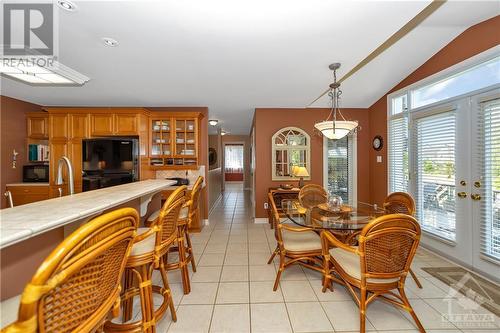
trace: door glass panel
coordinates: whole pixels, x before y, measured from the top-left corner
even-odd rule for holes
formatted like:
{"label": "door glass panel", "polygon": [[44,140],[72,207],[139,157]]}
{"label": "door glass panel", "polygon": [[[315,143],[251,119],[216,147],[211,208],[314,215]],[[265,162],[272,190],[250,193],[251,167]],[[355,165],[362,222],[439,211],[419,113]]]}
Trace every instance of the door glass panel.
{"label": "door glass panel", "polygon": [[455,240],[456,236],[455,231],[456,220],[455,169],[455,131],[456,125],[455,112],[453,111],[416,119],[414,134],[415,138],[416,168],[416,191],[417,215],[423,229],[431,233],[449,240]]}
{"label": "door glass panel", "polygon": [[344,202],[349,202],[349,166],[348,143],[348,135],[343,138],[338,140],[327,140],[328,144],[327,150],[328,166],[328,193],[335,194],[341,196]]}
{"label": "door glass panel", "polygon": [[481,225],[480,230],[481,253],[495,259],[500,260],[500,98],[492,101],[486,102],[481,104],[479,114],[481,120],[479,123],[479,129],[481,144],[477,147],[478,159],[481,165],[479,169],[482,175],[481,179],[475,180],[480,182],[474,184],[473,190],[474,194],[480,194],[481,197],[476,197],[480,204],[480,213]]}

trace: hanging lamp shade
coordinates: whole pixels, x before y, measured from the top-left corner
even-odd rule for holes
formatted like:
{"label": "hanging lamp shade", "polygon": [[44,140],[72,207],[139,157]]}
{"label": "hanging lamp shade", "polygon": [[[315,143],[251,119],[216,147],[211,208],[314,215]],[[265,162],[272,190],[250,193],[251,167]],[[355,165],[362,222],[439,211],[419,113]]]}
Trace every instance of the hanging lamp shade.
{"label": "hanging lamp shade", "polygon": [[323,135],[329,139],[335,139],[335,140],[343,138],[347,135],[352,131],[358,127],[358,121],[333,121],[325,120],[314,125],[316,129],[318,129]]}

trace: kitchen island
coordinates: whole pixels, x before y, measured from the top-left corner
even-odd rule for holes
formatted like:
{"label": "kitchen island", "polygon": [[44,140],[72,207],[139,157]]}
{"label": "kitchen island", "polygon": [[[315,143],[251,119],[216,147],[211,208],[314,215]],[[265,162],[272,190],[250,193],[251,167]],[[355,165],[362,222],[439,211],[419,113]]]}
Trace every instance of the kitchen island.
{"label": "kitchen island", "polygon": [[41,263],[56,246],[63,240],[65,236],[90,219],[108,211],[123,207],[132,207],[138,210],[142,218],[146,218],[148,212],[160,208],[161,192],[169,189],[176,182],[171,180],[153,179],[115,186],[42,201],[6,209],[0,210],[0,218],[1,290],[1,299],[19,294]]}

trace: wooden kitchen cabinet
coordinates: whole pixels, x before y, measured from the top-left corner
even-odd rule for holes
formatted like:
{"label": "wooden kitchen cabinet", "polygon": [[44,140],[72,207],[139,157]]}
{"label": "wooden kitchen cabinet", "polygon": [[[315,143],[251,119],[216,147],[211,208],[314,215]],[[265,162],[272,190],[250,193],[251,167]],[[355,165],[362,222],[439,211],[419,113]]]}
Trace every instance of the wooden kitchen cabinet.
{"label": "wooden kitchen cabinet", "polygon": [[[51,140],[50,145],[50,168],[49,166],[50,172],[50,185],[54,185],[57,179],[57,171],[58,163],[59,159],[63,156],[68,156],[68,144],[66,140],[60,141]],[[67,180],[66,168],[63,168],[63,178]]]}
{"label": "wooden kitchen cabinet", "polygon": [[28,138],[33,139],[48,139],[48,113],[44,112],[31,112],[27,114],[27,134]]}
{"label": "wooden kitchen cabinet", "polygon": [[139,131],[138,130],[138,114],[114,114],[114,135],[123,135],[125,136],[130,135],[137,135]]}
{"label": "wooden kitchen cabinet", "polygon": [[105,114],[90,114],[90,136],[109,136],[113,135],[114,129],[113,122],[114,124],[114,113],[107,113]]}
{"label": "wooden kitchen cabinet", "polygon": [[[82,182],[83,184],[82,175],[82,163],[83,165],[82,156],[82,139],[73,139],[67,143],[68,149],[68,154],[73,166],[74,182],[74,187],[75,193],[80,193],[82,190]],[[67,178],[64,179],[67,180]]]}
{"label": "wooden kitchen cabinet", "polygon": [[39,201],[45,200],[49,199],[49,184],[31,184],[27,185],[19,184],[11,185],[7,184],[6,189],[11,192],[12,197],[14,206],[17,206]]}
{"label": "wooden kitchen cabinet", "polygon": [[149,136],[150,152],[150,167],[157,169],[196,169],[198,165],[199,125],[199,114],[195,113],[189,116],[178,114],[173,114],[169,117],[165,116],[162,118],[152,115],[150,122],[150,132]]}
{"label": "wooden kitchen cabinet", "polygon": [[68,114],[49,114],[49,140],[67,140],[68,136]]}
{"label": "wooden kitchen cabinet", "polygon": [[88,114],[80,114],[69,114],[69,139],[81,139],[89,137],[89,118]]}

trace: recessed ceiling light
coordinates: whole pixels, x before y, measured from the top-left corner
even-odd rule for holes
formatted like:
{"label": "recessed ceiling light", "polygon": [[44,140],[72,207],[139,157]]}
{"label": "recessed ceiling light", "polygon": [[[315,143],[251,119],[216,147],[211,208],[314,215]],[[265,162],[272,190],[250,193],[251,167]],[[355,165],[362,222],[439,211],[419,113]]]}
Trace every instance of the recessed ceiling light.
{"label": "recessed ceiling light", "polygon": [[58,0],[57,3],[59,6],[61,8],[68,11],[75,11],[77,10],[77,6],[72,2],[67,0]]}
{"label": "recessed ceiling light", "polygon": [[112,38],[107,37],[103,37],[102,39],[105,45],[109,47],[115,47],[119,45],[118,41]]}
{"label": "recessed ceiling light", "polygon": [[207,122],[212,126],[216,126],[218,124],[218,120],[214,119],[210,120]]}
{"label": "recessed ceiling light", "polygon": [[221,130],[220,135],[223,136],[228,134],[230,133],[224,130]]}

